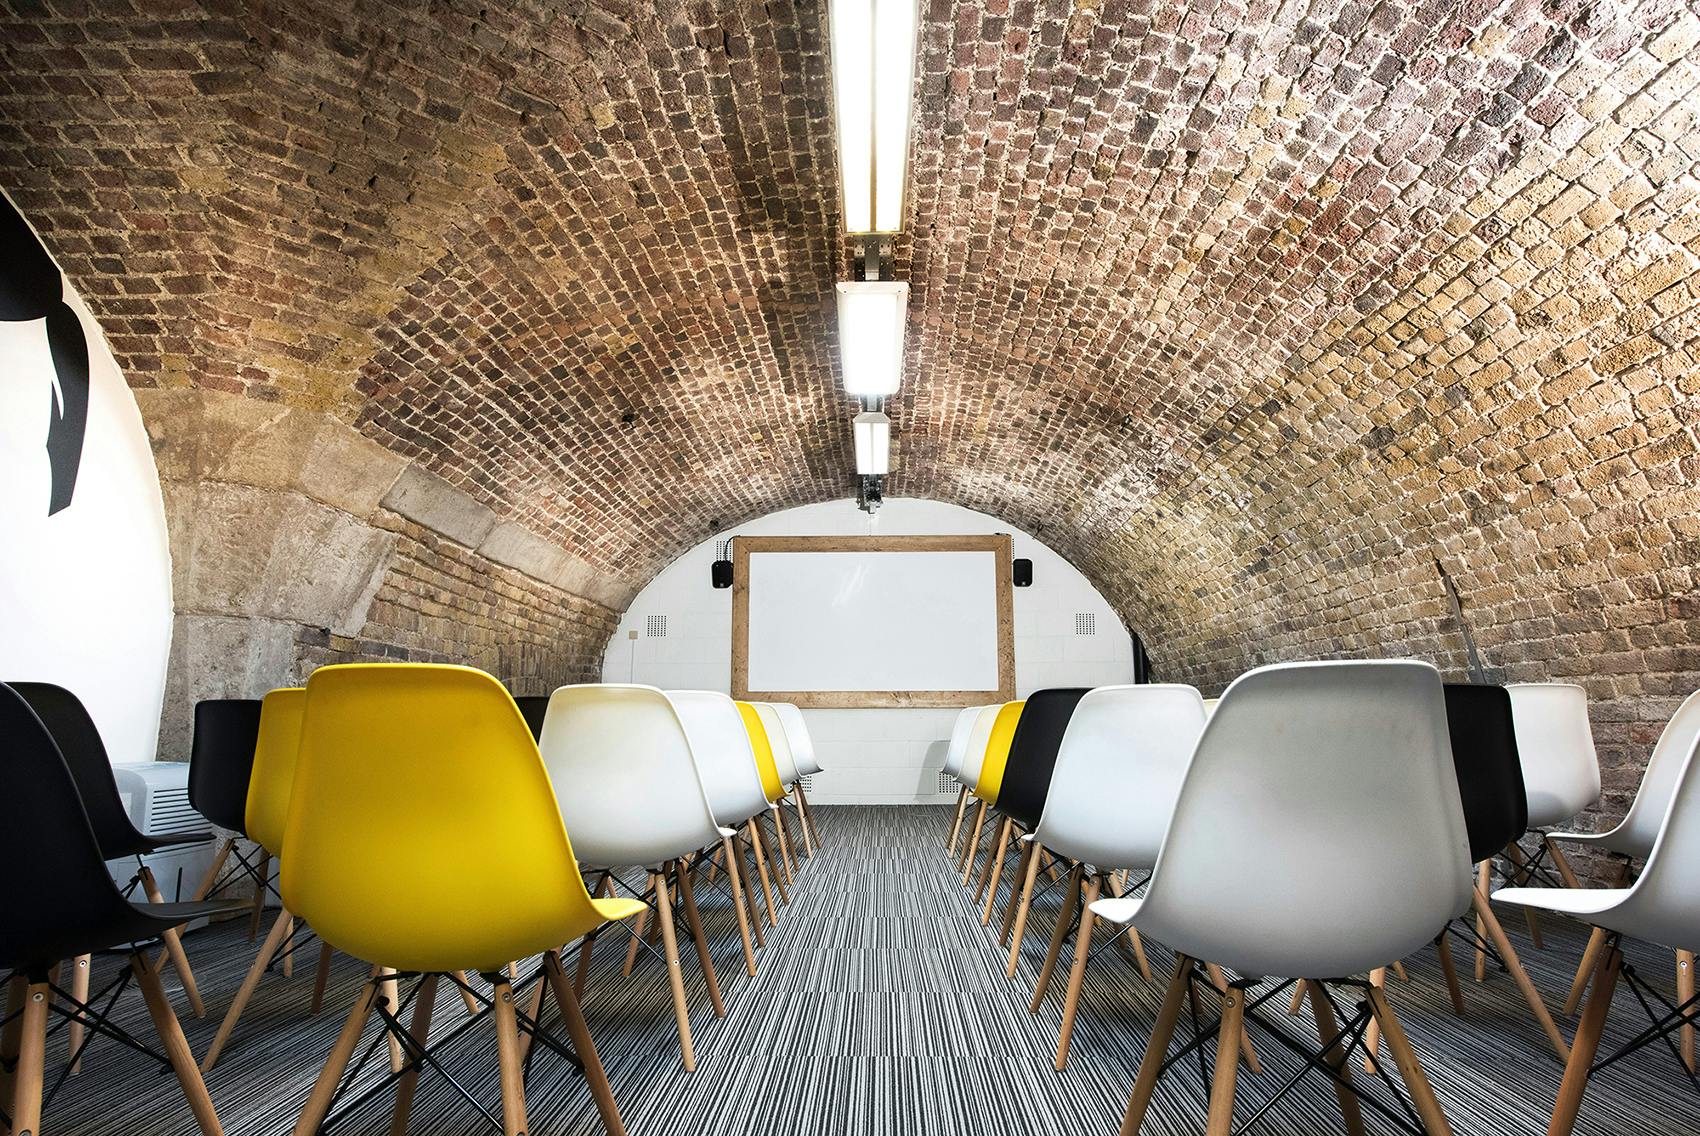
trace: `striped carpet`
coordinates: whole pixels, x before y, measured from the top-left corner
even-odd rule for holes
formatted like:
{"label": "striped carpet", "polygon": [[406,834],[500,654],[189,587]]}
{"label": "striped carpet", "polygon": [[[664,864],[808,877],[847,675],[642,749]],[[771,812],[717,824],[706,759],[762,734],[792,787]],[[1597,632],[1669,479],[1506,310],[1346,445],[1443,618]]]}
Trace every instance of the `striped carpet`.
{"label": "striped carpet", "polygon": [[[1059,981],[1039,1016],[1025,1010],[1051,925],[1051,909],[1037,908],[1019,977],[1005,981],[1002,954],[947,865],[942,849],[948,808],[818,808],[824,851],[803,866],[792,902],[761,953],[759,977],[745,977],[728,900],[699,886],[729,1014],[716,1021],[684,938],[699,1066],[693,1076],[680,1069],[667,986],[659,964],[643,960],[631,981],[619,978],[622,950],[599,948],[585,1010],[627,1125],[634,1136],[742,1134],[1109,1134],[1117,1126],[1160,996],[1118,954],[1102,954],[1089,969],[1068,1072],[1051,1068],[1063,997]],[[1452,1016],[1432,951],[1423,951],[1389,990],[1456,1132],[1494,1136],[1543,1132],[1562,1072],[1507,976],[1491,973],[1485,985],[1468,982],[1468,955],[1458,952],[1470,1012]],[[314,951],[308,950],[290,979],[268,975],[207,1084],[228,1133],[287,1134],[364,972],[358,963],[339,957],[325,1014],[307,1017]],[[45,1117],[45,1130],[103,1136],[195,1132],[170,1074],[110,1042],[98,1041]],[[1589,1095],[1578,1132],[1617,1135],[1700,1132],[1700,1102],[1666,1053],[1649,1049],[1601,1075]],[[253,953],[242,926],[227,923],[186,938],[210,1016],[184,1022],[191,1046],[203,1052]],[[551,1135],[600,1132],[584,1082],[559,1059],[540,1052],[527,1085],[532,1132]],[[1561,1001],[1583,941],[1578,928],[1552,925],[1544,952],[1533,950],[1516,915],[1505,921],[1549,1003]],[[1204,1130],[1204,1093],[1195,1069],[1170,1075],[1159,1087],[1145,1130],[1155,1136]],[[1283,1099],[1258,1128],[1267,1133],[1329,1133],[1341,1129],[1332,1092],[1313,1081]],[[453,1074],[499,1112],[493,1032],[481,1022],[442,1052]],[[413,1113],[415,1133],[480,1133],[484,1122],[441,1079],[426,1075]],[[1240,1078],[1242,1115],[1247,1115],[1297,1067],[1267,1042],[1263,1076]],[[332,1132],[385,1132],[388,1094],[340,1119]],[[1633,999],[1622,989],[1605,1044],[1611,1047],[1640,1025]],[[1630,960],[1669,993],[1669,954],[1637,947]],[[439,997],[434,1037],[466,1017],[457,998]],[[130,992],[118,1013],[127,1026],[150,1037],[139,996]],[[63,1037],[50,1042],[50,1084],[63,1060]],[[1153,948],[1153,966],[1163,968],[1167,953]],[[1371,1132],[1391,1130],[1370,1116]]]}

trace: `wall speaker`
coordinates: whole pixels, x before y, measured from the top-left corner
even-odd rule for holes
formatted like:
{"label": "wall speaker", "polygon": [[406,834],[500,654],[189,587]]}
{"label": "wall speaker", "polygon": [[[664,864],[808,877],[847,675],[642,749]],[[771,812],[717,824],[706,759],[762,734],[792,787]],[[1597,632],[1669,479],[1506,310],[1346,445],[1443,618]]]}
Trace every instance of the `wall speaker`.
{"label": "wall speaker", "polygon": [[1032,585],[1033,579],[1033,567],[1031,559],[1022,558],[1013,560],[1013,582],[1015,587],[1028,587]]}
{"label": "wall speaker", "polygon": [[711,578],[713,587],[717,589],[723,589],[732,587],[734,577],[733,562],[727,559],[720,559],[713,562],[711,566]]}

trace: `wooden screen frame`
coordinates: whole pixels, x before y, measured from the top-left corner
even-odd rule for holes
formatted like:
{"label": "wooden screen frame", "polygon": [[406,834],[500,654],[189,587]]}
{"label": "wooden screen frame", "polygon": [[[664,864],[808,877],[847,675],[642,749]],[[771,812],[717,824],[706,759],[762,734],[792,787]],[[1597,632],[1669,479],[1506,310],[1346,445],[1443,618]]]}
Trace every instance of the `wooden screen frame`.
{"label": "wooden screen frame", "polygon": [[[731,689],[735,699],[792,703],[803,708],[943,708],[1012,701],[1015,697],[1015,665],[1012,581],[1012,537],[1008,534],[983,535],[895,536],[819,536],[735,537],[733,541],[734,575],[732,611]],[[995,599],[999,689],[961,691],[752,691],[749,687],[749,559],[752,554],[817,552],[993,552],[996,577]]]}

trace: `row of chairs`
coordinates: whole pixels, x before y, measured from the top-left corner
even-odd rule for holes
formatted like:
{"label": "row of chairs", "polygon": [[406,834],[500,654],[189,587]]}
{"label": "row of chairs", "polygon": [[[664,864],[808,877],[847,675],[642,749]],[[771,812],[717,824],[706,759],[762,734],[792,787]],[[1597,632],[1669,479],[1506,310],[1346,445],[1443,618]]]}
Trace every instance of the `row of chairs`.
{"label": "row of chairs", "polygon": [[[221,1131],[200,1073],[214,1064],[266,970],[317,935],[322,942],[312,1010],[322,1001],[333,949],[363,960],[372,968],[295,1128],[304,1135],[322,1127],[370,1016],[380,1017],[397,1092],[392,1131],[404,1131],[420,1072],[437,1066],[428,1041],[434,997],[452,985],[473,1015],[496,1019],[505,1130],[525,1131],[523,1072],[534,1041],[581,1067],[608,1132],[624,1130],[579,1005],[597,937],[613,923],[632,934],[624,972],[630,975],[651,918],[662,942],[684,1067],[696,1064],[675,927],[679,916],[690,931],[716,1015],[725,1012],[692,879],[726,873],[748,974],[755,975],[762,917],[747,864],[753,858],[771,927],[802,863],[819,843],[802,780],[820,770],[801,713],[792,705],[736,703],[724,694],[623,685],[564,686],[546,699],[514,699],[491,676],[469,668],[419,664],[354,664],[319,669],[304,688],[275,689],[262,701],[218,700],[198,705],[190,775],[191,804],[226,833],[191,903],[165,904],[142,865],[136,882],[151,902],[130,903],[102,862],[159,847],[128,824],[96,729],[73,694],[37,683],[0,686],[0,724],[15,756],[0,765],[0,784],[26,823],[4,831],[0,852],[25,869],[7,876],[0,965],[13,973],[0,1041],[0,1065],[18,1070],[13,1084],[1,1087],[13,1131],[34,1131],[41,1109],[47,1015],[58,1014],[77,1032],[63,1083],[94,1033],[147,1049],[111,1022],[109,1008],[131,976],[142,986],[162,1042],[203,1133]],[[176,928],[195,918],[250,914],[251,932],[269,892],[282,907],[198,1068],[164,992],[147,944],[164,941],[197,1016],[203,1011]],[[120,945],[130,951],[130,966],[106,991],[88,996],[90,957]],[[542,1027],[545,995],[552,996],[570,1047]],[[209,900],[240,880],[257,889],[253,899]],[[577,978],[566,979],[562,951],[578,942]],[[63,962],[74,962],[70,984],[59,983]]]}
{"label": "row of chairs", "polygon": [[[1700,731],[1700,694],[1685,701],[1659,741],[1630,814],[1615,830],[1597,835],[1550,831],[1596,801],[1601,787],[1583,690],[1566,684],[1445,685],[1426,663],[1288,663],[1248,672],[1212,703],[1180,684],[1043,690],[1020,702],[965,709],[954,723],[944,769],[962,785],[946,845],[968,886],[980,856],[980,922],[990,922],[1006,860],[1020,852],[999,932],[1014,979],[1035,896],[1061,886],[1062,901],[1029,1008],[1038,1012],[1069,936],[1075,938],[1055,1065],[1065,1069],[1096,919],[1117,927],[1114,939],[1147,979],[1152,976],[1141,932],[1177,951],[1177,963],[1125,1116],[1122,1133],[1137,1133],[1159,1076],[1207,1041],[1205,1036],[1167,1054],[1183,1001],[1213,992],[1221,1006],[1209,1131],[1230,1130],[1236,1066],[1259,1069],[1247,1022],[1294,1046],[1295,1038],[1260,1008],[1290,983],[1295,1014],[1308,996],[1318,1034],[1305,1046],[1334,1085],[1348,1132],[1361,1130],[1361,1102],[1404,1126],[1436,1133],[1450,1130],[1386,997],[1385,974],[1418,949],[1433,944],[1455,1009],[1465,1008],[1450,947],[1453,938],[1475,947],[1478,982],[1491,956],[1511,975],[1566,1071],[1552,1131],[1570,1132],[1598,1039],[1598,1022],[1585,1013],[1574,1048],[1567,1044],[1494,912],[1492,900],[1567,912],[1597,925],[1571,1002],[1590,973],[1598,976],[1589,1014],[1608,1003],[1622,965],[1622,934],[1679,947],[1700,943],[1700,895],[1673,890],[1684,873],[1652,869],[1681,858],[1671,835],[1700,830],[1700,800],[1684,815],[1681,792]],[[1620,890],[1581,889],[1560,847],[1569,840],[1648,860],[1635,904]],[[1678,1002],[1636,1042],[1646,1044],[1696,1024],[1691,955],[1678,954]],[[1354,1053],[1369,1076],[1386,1082],[1381,1043],[1386,1042],[1410,1099],[1403,1116],[1351,1079]],[[1342,987],[1363,992],[1359,1011],[1342,1016],[1336,997]],[[1492,892],[1491,864],[1502,855],[1509,887]],[[1265,975],[1289,980],[1261,989]]]}

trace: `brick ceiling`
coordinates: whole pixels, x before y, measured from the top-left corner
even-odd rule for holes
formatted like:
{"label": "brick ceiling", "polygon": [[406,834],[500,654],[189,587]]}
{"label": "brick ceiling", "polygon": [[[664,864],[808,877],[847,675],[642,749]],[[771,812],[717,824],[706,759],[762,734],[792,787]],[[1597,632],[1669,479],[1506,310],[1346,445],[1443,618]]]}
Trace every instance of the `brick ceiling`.
{"label": "brick ceiling", "polygon": [[[1525,677],[1634,672],[1639,694],[1679,687],[1698,672],[1696,352],[1700,339],[1700,17],[1693,3],[1596,0],[1138,4],[1107,0],[923,0],[909,220],[896,271],[916,287],[892,492],[954,500],[1035,531],[1085,570],[1179,675],[1217,677],[1258,659],[1373,650],[1460,657],[1437,558],[1455,580],[1488,664]],[[327,411],[610,571],[640,581],[713,530],[777,508],[850,494],[849,413],[834,374],[832,282],[850,274],[838,226],[822,4],[430,4],[7,0],[0,32],[0,176],[91,303],[135,385],[200,386]]]}

